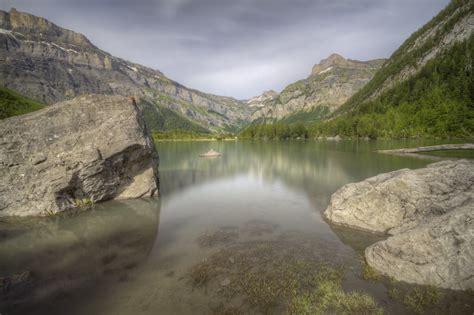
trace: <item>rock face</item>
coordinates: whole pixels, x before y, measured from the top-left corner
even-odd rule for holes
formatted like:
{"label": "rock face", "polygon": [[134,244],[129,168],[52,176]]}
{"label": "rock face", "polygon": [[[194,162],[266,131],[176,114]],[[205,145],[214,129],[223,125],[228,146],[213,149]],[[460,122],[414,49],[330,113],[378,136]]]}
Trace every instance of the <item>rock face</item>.
{"label": "rock face", "polygon": [[0,85],[14,90],[25,96],[49,104],[87,94],[116,94],[125,96],[134,95],[137,99],[142,98],[157,106],[167,107],[207,129],[220,130],[245,123],[250,117],[251,109],[243,102],[227,97],[213,95],[190,89],[169,79],[159,71],[115,57],[93,45],[84,35],[60,27],[43,18],[11,9],[10,12],[0,11]]}
{"label": "rock face", "polygon": [[474,163],[467,161],[445,161],[431,164],[426,168],[415,170],[405,169],[375,176],[358,183],[347,184],[332,195],[330,204],[325,211],[325,216],[332,222],[357,228],[394,235],[414,227],[421,223],[448,212],[474,199]]}
{"label": "rock face", "polygon": [[249,106],[260,108],[252,116],[253,119],[283,119],[296,113],[304,112],[319,111],[319,118],[323,118],[328,114],[336,109],[371,80],[377,70],[380,68],[384,61],[383,59],[375,60],[364,62],[347,59],[337,54],[333,54],[313,67],[311,75],[307,78],[289,85],[279,94],[272,94],[270,99],[268,91],[259,97],[254,98],[249,102]]}
{"label": "rock face", "polygon": [[404,233],[391,237],[385,241],[378,242],[366,249],[365,256],[368,264],[379,271],[400,281],[429,285],[452,289],[474,289],[474,202],[458,208]]}
{"label": "rock face", "polygon": [[407,282],[453,289],[463,289],[474,288],[474,165],[472,161],[462,160],[458,161],[445,161],[431,164],[426,168],[415,170],[406,169],[376,176],[359,183],[345,185],[331,197],[331,203],[324,213],[327,218],[336,223],[376,232],[385,232],[394,235],[367,248],[365,254],[368,264],[383,273],[398,280]]}
{"label": "rock face", "polygon": [[97,202],[110,199],[122,199],[155,196],[158,192],[158,156],[145,124],[143,117],[133,100],[119,96],[90,95],[55,104],[39,111],[0,121],[0,216],[21,216],[49,214],[74,208],[80,198]]}

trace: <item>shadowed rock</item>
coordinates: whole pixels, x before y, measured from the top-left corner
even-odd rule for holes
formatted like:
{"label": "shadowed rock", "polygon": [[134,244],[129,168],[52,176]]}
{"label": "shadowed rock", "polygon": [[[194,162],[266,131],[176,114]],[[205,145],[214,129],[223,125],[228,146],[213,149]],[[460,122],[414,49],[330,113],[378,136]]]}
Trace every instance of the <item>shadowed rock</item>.
{"label": "shadowed rock", "polygon": [[74,208],[77,200],[85,199],[95,202],[111,199],[122,199],[154,196],[157,192],[157,176],[158,156],[143,119],[133,100],[118,96],[89,95],[53,105],[43,110],[22,116],[11,118],[0,122],[0,216],[16,215],[20,216],[49,214]]}

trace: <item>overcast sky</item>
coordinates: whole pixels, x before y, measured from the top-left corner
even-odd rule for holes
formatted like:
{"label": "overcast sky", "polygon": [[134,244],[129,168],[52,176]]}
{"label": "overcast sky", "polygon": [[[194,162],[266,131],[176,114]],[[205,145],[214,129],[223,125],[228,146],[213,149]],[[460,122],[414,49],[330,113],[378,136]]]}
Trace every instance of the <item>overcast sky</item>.
{"label": "overcast sky", "polygon": [[308,76],[313,65],[334,52],[352,59],[365,60],[387,57],[412,33],[429,20],[448,4],[449,0],[134,0],[0,0],[0,8],[8,11],[12,6],[19,10],[45,17],[61,26],[83,33],[100,48],[122,58],[160,70],[169,77],[189,87],[216,94],[231,96],[242,99],[261,94],[264,90],[273,89],[279,91],[290,83]]}

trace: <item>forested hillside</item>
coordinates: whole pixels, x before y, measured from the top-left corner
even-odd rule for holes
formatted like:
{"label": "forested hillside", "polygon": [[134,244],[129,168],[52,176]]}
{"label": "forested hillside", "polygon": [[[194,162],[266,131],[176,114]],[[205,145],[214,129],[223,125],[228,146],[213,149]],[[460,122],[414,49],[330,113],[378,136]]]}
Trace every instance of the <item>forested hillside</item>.
{"label": "forested hillside", "polygon": [[472,19],[474,10],[474,1],[454,0],[439,14],[407,40],[392,56],[370,82],[343,105],[328,122],[316,124],[310,128],[312,133],[328,135],[383,137],[394,138],[417,137],[457,137],[470,138],[474,136],[474,87],[473,72],[474,44]]}
{"label": "forested hillside", "polygon": [[45,105],[25,97],[17,93],[6,88],[0,87],[0,119],[4,119],[13,116],[19,115],[38,110],[44,107]]}

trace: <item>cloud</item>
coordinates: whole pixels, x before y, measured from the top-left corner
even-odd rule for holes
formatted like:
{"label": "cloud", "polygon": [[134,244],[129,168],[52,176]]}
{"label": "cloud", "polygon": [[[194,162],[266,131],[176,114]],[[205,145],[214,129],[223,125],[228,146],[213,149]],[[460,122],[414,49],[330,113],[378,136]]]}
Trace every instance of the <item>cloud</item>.
{"label": "cloud", "polygon": [[143,0],[139,1],[117,0],[94,1],[90,0],[0,0],[0,8],[6,10],[11,7],[45,17],[62,26],[85,34],[99,47],[117,56],[161,70],[171,78],[190,87],[217,94],[234,96],[243,100],[269,89],[280,90],[290,83],[305,77],[310,73],[312,65],[335,51],[351,59],[366,60],[376,58],[387,57],[409,36],[443,8],[449,0],[283,0]]}

